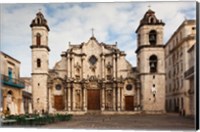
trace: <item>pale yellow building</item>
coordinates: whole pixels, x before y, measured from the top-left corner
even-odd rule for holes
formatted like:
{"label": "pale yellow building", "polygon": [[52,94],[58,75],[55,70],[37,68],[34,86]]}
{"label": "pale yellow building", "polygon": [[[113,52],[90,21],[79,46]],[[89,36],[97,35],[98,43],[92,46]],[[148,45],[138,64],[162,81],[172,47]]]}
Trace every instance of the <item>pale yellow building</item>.
{"label": "pale yellow building", "polygon": [[189,80],[185,80],[184,73],[190,68],[190,64],[194,64],[194,62],[190,62],[190,58],[188,52],[188,51],[195,43],[196,29],[195,20],[185,20],[172,35],[167,43],[166,42],[165,50],[166,80],[166,110],[169,112],[179,112],[188,115],[193,114],[193,111],[190,110],[190,96],[188,92],[190,88],[190,85]]}
{"label": "pale yellow building", "polygon": [[22,106],[23,108],[22,99],[22,90],[25,86],[24,87],[24,83],[20,78],[20,62],[12,57],[2,52],[0,54],[0,59],[1,65],[0,69],[1,75],[1,90],[1,104],[3,111],[3,113],[8,114],[16,115],[17,114],[22,114],[23,112]]}
{"label": "pale yellow building", "polygon": [[195,66],[196,62],[195,64],[196,60],[196,44],[194,44],[191,48],[190,47],[188,51],[189,57],[189,69],[186,71],[185,71],[184,75],[185,79],[189,80],[189,88],[188,92],[189,98],[189,105],[191,113],[191,115],[195,115],[195,102],[196,104],[195,96],[196,98],[195,94],[195,90],[196,86],[195,83],[196,83],[195,79],[196,69],[195,71],[196,65]]}

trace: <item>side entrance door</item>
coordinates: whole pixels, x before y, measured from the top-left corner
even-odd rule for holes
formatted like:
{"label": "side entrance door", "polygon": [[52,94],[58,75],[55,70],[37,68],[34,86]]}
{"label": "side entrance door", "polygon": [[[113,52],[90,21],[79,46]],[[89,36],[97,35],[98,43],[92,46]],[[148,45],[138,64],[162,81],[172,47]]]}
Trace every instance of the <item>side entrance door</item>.
{"label": "side entrance door", "polygon": [[54,98],[54,106],[56,110],[63,110],[64,108],[63,96],[61,95],[55,95]]}
{"label": "side entrance door", "polygon": [[134,109],[134,104],[133,106],[134,101],[133,98],[134,100],[133,96],[125,96],[125,110],[129,111],[133,111]]}
{"label": "side entrance door", "polygon": [[88,110],[100,110],[100,90],[98,89],[88,89],[87,94],[88,92],[87,96],[88,108]]}

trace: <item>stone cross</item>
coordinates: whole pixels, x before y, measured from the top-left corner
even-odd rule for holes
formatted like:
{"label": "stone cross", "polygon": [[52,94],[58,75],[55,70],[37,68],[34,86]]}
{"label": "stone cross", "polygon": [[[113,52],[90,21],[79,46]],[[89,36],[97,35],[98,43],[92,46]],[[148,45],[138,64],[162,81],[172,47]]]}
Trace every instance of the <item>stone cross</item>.
{"label": "stone cross", "polygon": [[92,33],[93,38],[94,36],[94,28],[91,29]]}
{"label": "stone cross", "polygon": [[149,10],[151,7],[150,3],[148,6]]}

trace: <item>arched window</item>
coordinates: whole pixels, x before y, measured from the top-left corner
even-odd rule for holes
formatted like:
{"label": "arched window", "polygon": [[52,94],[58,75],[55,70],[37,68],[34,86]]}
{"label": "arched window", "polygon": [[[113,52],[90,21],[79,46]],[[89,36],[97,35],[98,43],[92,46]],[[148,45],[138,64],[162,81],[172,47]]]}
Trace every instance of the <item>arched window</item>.
{"label": "arched window", "polygon": [[38,68],[41,67],[41,60],[39,59],[37,59],[37,66]]}
{"label": "arched window", "polygon": [[40,20],[41,19],[37,18],[37,24],[40,24]]}
{"label": "arched window", "polygon": [[150,55],[149,61],[150,69],[150,73],[158,72],[157,71],[157,56],[153,55],[151,57]]}
{"label": "arched window", "polygon": [[138,45],[140,45],[140,38],[141,38],[139,33],[137,38],[138,40]]}
{"label": "arched window", "polygon": [[11,103],[12,101],[13,93],[10,89],[7,93],[7,103]]}
{"label": "arched window", "polygon": [[89,59],[89,61],[91,65],[95,65],[97,61],[97,59],[93,54]]}
{"label": "arched window", "polygon": [[151,30],[149,33],[149,41],[150,45],[156,45],[157,39],[157,32],[155,30]]}
{"label": "arched window", "polygon": [[38,33],[37,32],[36,39],[36,45],[41,45],[41,35]]}

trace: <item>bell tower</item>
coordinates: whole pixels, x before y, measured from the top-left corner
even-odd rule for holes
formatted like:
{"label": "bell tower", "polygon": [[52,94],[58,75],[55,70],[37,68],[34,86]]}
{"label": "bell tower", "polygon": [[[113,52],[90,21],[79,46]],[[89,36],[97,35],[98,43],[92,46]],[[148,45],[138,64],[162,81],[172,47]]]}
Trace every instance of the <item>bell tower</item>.
{"label": "bell tower", "polygon": [[44,111],[44,112],[48,110],[47,97],[47,84],[48,74],[49,56],[49,52],[50,50],[48,46],[48,33],[50,30],[47,24],[47,20],[44,18],[43,14],[39,11],[36,15],[35,19],[33,19],[30,25],[30,26],[32,30],[32,44],[30,47],[32,50],[32,84],[33,104],[33,109],[38,112]]}
{"label": "bell tower", "polygon": [[137,56],[137,60],[139,75],[141,83],[141,100],[142,110],[147,113],[150,113],[165,112],[165,67],[164,54],[163,33],[163,28],[165,24],[160,20],[156,19],[155,12],[150,9],[145,13],[145,14],[140,23],[136,31],[137,35],[137,48],[136,52]]}

